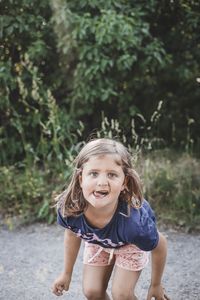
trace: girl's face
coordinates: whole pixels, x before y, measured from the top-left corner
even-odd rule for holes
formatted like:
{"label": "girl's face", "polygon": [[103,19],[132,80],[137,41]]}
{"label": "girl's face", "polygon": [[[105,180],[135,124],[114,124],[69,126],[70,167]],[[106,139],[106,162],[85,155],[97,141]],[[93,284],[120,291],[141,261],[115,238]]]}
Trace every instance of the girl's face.
{"label": "girl's face", "polygon": [[120,156],[116,155],[107,154],[102,156],[94,156],[89,159],[83,166],[82,173],[79,178],[80,185],[82,189],[83,194],[90,207],[101,209],[102,208],[106,208],[115,209],[117,205],[120,192],[124,189],[125,185],[125,176],[122,167],[116,161],[120,161]]}

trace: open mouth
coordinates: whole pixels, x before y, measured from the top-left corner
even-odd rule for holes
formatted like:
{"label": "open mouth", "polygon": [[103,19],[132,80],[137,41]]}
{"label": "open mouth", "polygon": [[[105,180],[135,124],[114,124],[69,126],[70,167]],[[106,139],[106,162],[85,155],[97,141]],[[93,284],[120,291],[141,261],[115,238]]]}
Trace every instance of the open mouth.
{"label": "open mouth", "polygon": [[110,193],[107,191],[94,191],[93,193],[95,197],[100,198],[102,198],[108,195]]}

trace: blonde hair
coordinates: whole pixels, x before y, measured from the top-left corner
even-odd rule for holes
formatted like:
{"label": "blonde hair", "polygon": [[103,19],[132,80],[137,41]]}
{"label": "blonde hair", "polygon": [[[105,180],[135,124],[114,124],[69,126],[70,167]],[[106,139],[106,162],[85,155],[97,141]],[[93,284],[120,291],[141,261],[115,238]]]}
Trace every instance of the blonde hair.
{"label": "blonde hair", "polygon": [[80,185],[79,181],[79,177],[82,171],[83,165],[93,156],[102,156],[108,154],[116,154],[121,158],[115,162],[121,166],[125,174],[126,182],[126,188],[121,192],[119,196],[119,200],[125,201],[131,206],[136,208],[140,207],[143,199],[142,195],[141,182],[139,177],[137,173],[134,169],[132,163],[131,155],[126,147],[120,142],[112,139],[104,138],[100,138],[88,142],[81,150],[77,156],[74,162],[75,166],[71,179],[67,188],[59,195],[56,198],[57,203],[59,208],[61,208],[61,212],[63,216],[77,216],[84,212],[87,207],[87,202],[84,197]]}

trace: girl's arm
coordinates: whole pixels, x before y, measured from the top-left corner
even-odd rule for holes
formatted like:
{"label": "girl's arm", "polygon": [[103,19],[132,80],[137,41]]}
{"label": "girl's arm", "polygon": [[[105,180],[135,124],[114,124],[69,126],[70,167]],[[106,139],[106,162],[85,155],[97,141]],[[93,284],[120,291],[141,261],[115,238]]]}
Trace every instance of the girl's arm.
{"label": "girl's arm", "polygon": [[81,238],[77,237],[71,230],[67,229],[66,228],[64,235],[64,273],[68,274],[72,274],[73,268],[74,265],[80,248],[81,242]]}
{"label": "girl's arm", "polygon": [[161,284],[161,281],[166,261],[167,253],[167,242],[165,237],[160,233],[159,234],[159,240],[158,244],[155,249],[153,249],[151,253],[152,255],[152,264],[151,283],[147,298],[147,300],[152,300],[155,296],[155,299],[168,299],[166,295],[164,294],[164,290]]}
{"label": "girl's arm", "polygon": [[64,269],[62,273],[60,275],[54,282],[52,287],[52,291],[55,295],[59,296],[63,294],[63,290],[68,290],[69,288],[70,283],[74,265],[80,248],[81,240],[80,238],[76,236],[73,232],[67,229],[65,230],[64,239]]}

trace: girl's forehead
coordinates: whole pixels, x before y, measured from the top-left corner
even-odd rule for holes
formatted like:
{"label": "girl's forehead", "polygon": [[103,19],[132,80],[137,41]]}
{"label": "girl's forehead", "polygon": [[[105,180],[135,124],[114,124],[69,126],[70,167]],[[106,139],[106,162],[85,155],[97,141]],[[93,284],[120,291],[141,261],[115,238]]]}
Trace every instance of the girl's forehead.
{"label": "girl's forehead", "polygon": [[108,154],[94,155],[89,158],[85,163],[86,164],[91,164],[89,163],[93,164],[94,162],[94,164],[99,162],[100,163],[106,162],[107,163],[113,164],[118,166],[122,166],[122,160],[119,154],[113,153],[115,154]]}

